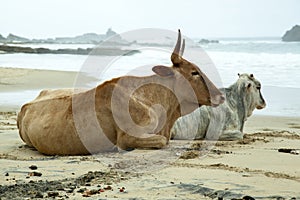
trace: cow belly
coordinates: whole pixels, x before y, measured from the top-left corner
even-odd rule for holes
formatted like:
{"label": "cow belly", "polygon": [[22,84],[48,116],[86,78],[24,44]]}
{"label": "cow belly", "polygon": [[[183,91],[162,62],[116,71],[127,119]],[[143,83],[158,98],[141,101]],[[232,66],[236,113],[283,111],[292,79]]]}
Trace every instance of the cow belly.
{"label": "cow belly", "polygon": [[71,103],[70,98],[62,98],[60,99],[54,99],[46,101],[38,102],[34,102],[30,104],[25,105],[22,109],[18,117],[19,133],[21,137],[25,143],[36,148],[40,152],[49,155],[66,155],[87,154],[88,152],[81,142],[75,130],[71,112],[70,111],[70,105]]}

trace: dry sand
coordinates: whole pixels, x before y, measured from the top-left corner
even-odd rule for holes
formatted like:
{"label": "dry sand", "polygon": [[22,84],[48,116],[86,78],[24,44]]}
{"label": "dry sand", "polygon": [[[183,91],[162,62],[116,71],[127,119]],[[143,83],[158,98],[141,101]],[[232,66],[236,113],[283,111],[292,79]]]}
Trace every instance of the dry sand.
{"label": "dry sand", "polygon": [[[0,199],[20,199],[32,197],[45,197],[56,196],[61,199],[80,199],[88,195],[92,199],[105,199],[116,198],[127,199],[131,198],[144,199],[208,199],[220,197],[227,199],[240,199],[247,195],[255,198],[272,199],[283,197],[289,199],[294,198],[300,199],[300,156],[295,150],[296,154],[277,152],[280,148],[300,150],[300,118],[267,116],[253,116],[246,122],[245,131],[246,135],[243,140],[230,142],[186,141],[171,141],[167,148],[159,150],[136,150],[124,153],[109,153],[90,156],[46,156],[41,154],[25,145],[19,137],[16,125],[16,112],[0,112]],[[19,81],[16,75],[23,71],[16,70],[15,82]],[[23,87],[16,86],[13,81],[10,89]],[[36,170],[28,169],[32,165],[38,166]],[[42,176],[31,176],[38,175],[29,172],[40,172]],[[8,84],[0,86],[9,89]]]}

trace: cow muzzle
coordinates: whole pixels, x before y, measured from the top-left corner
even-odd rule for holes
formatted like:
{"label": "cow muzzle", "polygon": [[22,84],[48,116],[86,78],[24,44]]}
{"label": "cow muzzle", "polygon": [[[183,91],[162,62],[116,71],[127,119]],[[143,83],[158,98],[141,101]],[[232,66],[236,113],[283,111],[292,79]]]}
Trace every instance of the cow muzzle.
{"label": "cow muzzle", "polygon": [[264,109],[266,106],[266,104],[262,104],[264,105],[260,105],[256,106],[256,109],[261,110],[259,109]]}

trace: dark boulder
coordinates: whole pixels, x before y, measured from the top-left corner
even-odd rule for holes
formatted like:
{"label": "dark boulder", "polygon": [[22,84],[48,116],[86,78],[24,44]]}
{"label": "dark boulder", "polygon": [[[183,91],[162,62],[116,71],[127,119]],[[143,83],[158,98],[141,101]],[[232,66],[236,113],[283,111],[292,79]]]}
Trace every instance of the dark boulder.
{"label": "dark boulder", "polygon": [[282,38],[282,41],[286,42],[299,41],[300,41],[300,27],[299,25],[295,25],[291,30],[286,31],[286,32]]}

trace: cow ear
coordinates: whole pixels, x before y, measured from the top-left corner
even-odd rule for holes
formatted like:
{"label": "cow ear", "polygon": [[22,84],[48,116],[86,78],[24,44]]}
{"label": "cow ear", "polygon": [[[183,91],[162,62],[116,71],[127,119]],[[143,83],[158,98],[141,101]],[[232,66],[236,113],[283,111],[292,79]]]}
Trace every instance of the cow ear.
{"label": "cow ear", "polygon": [[160,76],[165,77],[169,77],[174,76],[174,72],[172,68],[170,67],[165,66],[161,65],[156,65],[158,66],[154,66],[152,69],[152,71],[159,75]]}

